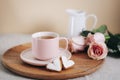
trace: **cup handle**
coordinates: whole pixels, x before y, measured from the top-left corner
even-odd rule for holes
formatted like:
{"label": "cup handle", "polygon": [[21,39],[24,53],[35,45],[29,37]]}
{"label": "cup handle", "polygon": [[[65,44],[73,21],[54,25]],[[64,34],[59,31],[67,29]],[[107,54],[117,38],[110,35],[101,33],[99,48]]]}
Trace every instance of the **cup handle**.
{"label": "cup handle", "polygon": [[66,41],[66,45],[65,50],[69,49],[68,48],[68,39],[64,37],[60,37],[59,40],[65,40]]}
{"label": "cup handle", "polygon": [[87,15],[86,18],[87,19],[91,17],[95,18],[94,19],[93,25],[91,29],[89,30],[93,30],[95,28],[97,21],[97,17],[93,14],[89,14],[91,15]]}

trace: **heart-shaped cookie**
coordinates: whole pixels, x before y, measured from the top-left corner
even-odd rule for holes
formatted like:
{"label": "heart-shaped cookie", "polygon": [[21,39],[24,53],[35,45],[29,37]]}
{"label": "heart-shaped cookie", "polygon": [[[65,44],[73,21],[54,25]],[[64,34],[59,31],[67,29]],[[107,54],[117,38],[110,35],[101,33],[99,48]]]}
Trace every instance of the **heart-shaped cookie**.
{"label": "heart-shaped cookie", "polygon": [[66,69],[70,68],[75,64],[73,60],[70,60],[65,57],[66,56],[61,56],[61,58],[62,64],[64,69]]}
{"label": "heart-shaped cookie", "polygon": [[48,69],[54,71],[61,71],[62,69],[62,65],[60,59],[61,58],[57,58],[55,59],[54,59],[52,63],[47,63],[49,64],[45,67]]}

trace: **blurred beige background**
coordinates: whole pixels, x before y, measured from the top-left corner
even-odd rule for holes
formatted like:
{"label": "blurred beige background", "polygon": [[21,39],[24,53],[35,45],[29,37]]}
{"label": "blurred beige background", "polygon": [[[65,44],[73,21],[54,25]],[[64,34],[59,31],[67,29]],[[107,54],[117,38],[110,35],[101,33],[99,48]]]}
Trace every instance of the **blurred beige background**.
{"label": "blurred beige background", "polygon": [[[97,16],[98,20],[96,27],[98,27],[103,24],[106,24],[111,32],[116,33],[120,33],[120,0],[0,0],[0,34],[13,33],[25,33],[29,34],[39,31],[53,31],[57,32],[61,34],[67,34],[67,30],[69,22],[69,17],[67,13],[66,14],[66,9],[70,9],[83,10],[87,12],[89,14],[93,13],[94,14]],[[92,20],[91,18],[91,22],[89,19],[87,27],[88,26],[91,26]]]}

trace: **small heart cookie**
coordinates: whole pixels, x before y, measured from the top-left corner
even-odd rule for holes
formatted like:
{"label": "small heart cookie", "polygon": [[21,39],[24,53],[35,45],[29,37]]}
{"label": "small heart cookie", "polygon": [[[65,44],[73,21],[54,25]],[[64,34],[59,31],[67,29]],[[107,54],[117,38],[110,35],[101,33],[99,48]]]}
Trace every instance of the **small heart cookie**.
{"label": "small heart cookie", "polygon": [[70,68],[75,64],[73,60],[70,60],[65,57],[66,56],[61,56],[61,57],[54,59],[52,63],[50,63],[45,67],[48,69],[54,71],[58,71],[58,72],[62,70],[62,68],[66,69]]}
{"label": "small heart cookie", "polygon": [[60,59],[61,58],[55,58],[57,59],[53,60],[53,62],[48,64],[46,67],[48,69],[54,71],[61,71],[62,69],[62,65]]}
{"label": "small heart cookie", "polygon": [[66,56],[61,56],[61,58],[62,64],[64,69],[66,69],[70,68],[75,64],[73,60],[70,60],[65,57]]}

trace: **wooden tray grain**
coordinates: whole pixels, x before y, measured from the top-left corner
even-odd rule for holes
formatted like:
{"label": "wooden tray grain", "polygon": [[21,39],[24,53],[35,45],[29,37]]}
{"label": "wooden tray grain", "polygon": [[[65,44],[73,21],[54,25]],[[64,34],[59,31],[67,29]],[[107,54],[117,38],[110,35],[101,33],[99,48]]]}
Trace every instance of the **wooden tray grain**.
{"label": "wooden tray grain", "polygon": [[[94,72],[100,68],[104,61],[105,60],[98,60],[100,61],[90,59],[87,55],[88,54],[82,53],[75,53],[73,54],[71,59],[75,61],[75,65],[71,68],[66,70],[62,70],[61,72],[53,72],[48,70],[44,67],[38,67],[27,64],[23,62],[20,58],[20,53],[24,50],[31,47],[31,44],[29,43],[25,44],[24,44],[16,46],[8,50],[3,54],[2,58],[2,62],[5,67],[11,71],[23,76],[31,78],[42,79],[66,79],[79,77],[87,75]],[[65,46],[62,44],[61,42],[61,46]]]}

